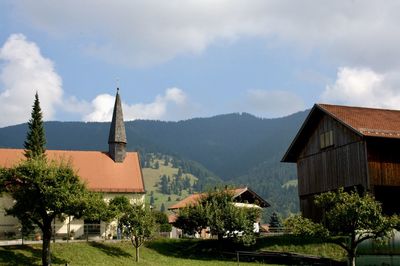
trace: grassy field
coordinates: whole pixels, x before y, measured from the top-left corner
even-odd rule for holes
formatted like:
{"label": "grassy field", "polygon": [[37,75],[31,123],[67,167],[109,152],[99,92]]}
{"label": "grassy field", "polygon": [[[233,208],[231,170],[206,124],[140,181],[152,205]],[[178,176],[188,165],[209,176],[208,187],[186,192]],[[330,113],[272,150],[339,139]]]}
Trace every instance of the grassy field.
{"label": "grassy field", "polygon": [[[224,251],[234,251],[242,248],[230,246],[225,244],[221,245],[217,240],[197,240],[183,239],[179,240],[169,239],[160,239],[147,243],[141,250],[141,260],[138,265],[177,265],[181,266],[188,265],[194,266],[229,265],[234,265],[236,259],[235,255],[226,255]],[[52,245],[52,261],[53,265],[89,265],[134,265],[134,250],[130,242],[106,242],[57,243]],[[338,259],[343,259],[344,255],[338,247],[312,242],[308,243],[303,240],[290,237],[270,237],[260,239],[257,245],[247,250],[259,250],[282,251],[298,252]],[[27,246],[18,246],[0,247],[0,265],[40,265],[41,259],[41,245],[29,245]],[[257,263],[245,263],[241,262],[240,265],[260,265]]]}
{"label": "grassy field", "polygon": [[[146,198],[147,204],[150,199],[150,194],[152,190],[154,194],[155,203],[155,207],[158,211],[162,203],[164,203],[166,209],[189,195],[187,190],[183,190],[181,195],[172,194],[170,195],[163,194],[159,192],[158,184],[162,175],[166,175],[172,177],[178,173],[178,168],[173,168],[171,165],[165,166],[163,160],[157,160],[153,160],[159,162],[159,169],[147,168],[143,168],[143,175],[146,191],[147,191]],[[197,178],[190,174],[184,174],[184,176],[188,175],[191,180],[192,184]],[[170,197],[172,201],[168,201],[168,197]]]}

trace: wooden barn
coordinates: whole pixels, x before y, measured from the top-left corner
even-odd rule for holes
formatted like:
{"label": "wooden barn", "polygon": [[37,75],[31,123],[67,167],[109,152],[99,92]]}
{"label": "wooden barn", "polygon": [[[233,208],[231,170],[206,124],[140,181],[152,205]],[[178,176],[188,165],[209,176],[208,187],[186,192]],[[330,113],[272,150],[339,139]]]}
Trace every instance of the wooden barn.
{"label": "wooden barn", "polygon": [[298,188],[300,200],[300,209],[304,216],[314,219],[319,219],[320,213],[313,203],[314,195],[339,188],[351,189],[355,186],[360,193],[367,191],[372,193],[383,205],[384,212],[388,214],[400,213],[400,205],[396,199],[400,194],[400,111],[392,110],[367,108],[321,104],[315,104],[284,156],[282,162],[297,163],[298,183]]}

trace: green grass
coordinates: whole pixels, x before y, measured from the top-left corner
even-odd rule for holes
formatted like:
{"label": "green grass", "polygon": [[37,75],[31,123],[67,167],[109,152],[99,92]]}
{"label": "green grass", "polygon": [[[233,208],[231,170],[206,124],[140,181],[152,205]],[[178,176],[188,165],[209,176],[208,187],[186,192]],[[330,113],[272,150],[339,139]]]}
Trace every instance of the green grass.
{"label": "green grass", "polygon": [[[236,258],[234,254],[235,250],[247,250],[260,251],[264,250],[275,251],[295,252],[323,256],[340,260],[344,260],[344,254],[339,247],[324,244],[313,241],[308,241],[290,236],[285,236],[281,237],[274,237],[260,238],[256,245],[250,248],[240,247],[225,243],[222,244],[215,240],[171,239],[160,239],[149,242],[141,248],[140,261],[138,265],[177,265],[181,266],[188,265],[194,266],[229,265],[234,265]],[[51,244],[53,265],[64,265],[68,263],[72,265],[134,265],[134,249],[130,242],[101,242],[59,243]],[[0,247],[0,265],[40,265],[41,261],[41,245],[29,245],[27,246],[18,246]],[[240,265],[260,265],[257,263],[245,263],[241,262]],[[225,254],[230,251],[233,255]]]}
{"label": "green grass", "polygon": [[[67,262],[70,265],[108,265],[112,266],[133,265],[138,263],[134,263],[134,249],[130,242],[102,242],[60,243],[52,244],[52,265],[65,265]],[[138,265],[178,265],[182,266],[187,265],[199,266],[226,265],[232,265],[234,258],[212,257],[209,252],[203,256],[200,250],[191,252],[198,255],[189,254],[176,249],[175,241],[167,240],[160,240],[152,242],[151,247],[141,247],[140,261]],[[41,265],[41,245],[30,245],[26,246],[18,246],[0,247],[0,265]],[[254,263],[246,263],[242,265],[258,265]],[[197,241],[190,246],[195,247]]]}
{"label": "green grass", "polygon": [[282,236],[273,236],[265,237],[258,239],[257,244],[252,248],[258,250],[288,252],[298,253],[305,254],[313,255],[337,260],[346,260],[346,254],[342,248],[335,244],[329,243],[321,243],[319,240],[305,239],[302,237],[287,235]]}
{"label": "green grass", "polygon": [[[153,165],[157,160],[159,163],[159,169],[147,168],[142,168],[145,187],[147,192],[146,197],[147,204],[150,199],[150,192],[153,191],[154,195],[156,209],[160,209],[162,203],[164,203],[166,209],[189,195],[187,190],[183,190],[182,195],[170,194],[172,195],[163,194],[159,192],[158,184],[162,175],[166,175],[172,177],[178,173],[178,168],[173,168],[171,165],[165,166],[163,160],[155,159]],[[184,176],[188,175],[192,182],[193,183],[197,178],[190,174],[184,174],[182,175]],[[168,197],[170,197],[172,201],[168,201]]]}

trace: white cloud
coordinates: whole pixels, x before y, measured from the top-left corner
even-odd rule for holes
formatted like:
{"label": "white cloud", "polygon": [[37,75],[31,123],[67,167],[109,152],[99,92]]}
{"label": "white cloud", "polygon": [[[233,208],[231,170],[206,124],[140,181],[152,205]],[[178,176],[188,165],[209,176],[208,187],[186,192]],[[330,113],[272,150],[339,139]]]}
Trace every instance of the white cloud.
{"label": "white cloud", "polygon": [[247,92],[247,96],[242,107],[247,112],[254,113],[261,116],[266,117],[274,117],[287,115],[304,109],[305,105],[302,99],[297,95],[293,93],[288,91],[278,90],[250,90]]}
{"label": "white cloud", "polygon": [[337,79],[334,84],[327,86],[321,97],[321,101],[329,103],[335,103],[360,106],[400,109],[400,84],[398,74],[394,73],[378,73],[368,68],[355,68],[343,67],[338,70]]}
{"label": "white cloud", "polygon": [[[111,121],[112,112],[115,99],[115,95],[103,94],[99,95],[90,103],[72,96],[67,97],[63,96],[62,80],[55,70],[54,65],[50,59],[43,57],[38,46],[34,43],[27,40],[23,34],[12,34],[0,49],[0,114],[0,126],[6,126],[29,121],[35,92],[38,92],[44,120],[55,119],[57,110],[61,110],[80,115],[85,121]],[[184,92],[178,88],[167,88],[164,95],[157,95],[154,101],[150,103],[141,103],[133,104],[123,103],[124,115],[125,120],[144,119],[177,119],[188,118],[190,111],[190,106]]]}
{"label": "white cloud", "polygon": [[53,119],[56,111],[56,105],[61,103],[63,93],[62,86],[62,80],[56,72],[52,61],[44,57],[35,43],[28,41],[24,35],[20,34],[12,34],[0,49],[0,78],[1,89],[0,96],[0,126],[26,122],[29,120],[35,92],[38,92],[41,105],[45,120]]}
{"label": "white cloud", "polygon": [[[123,102],[123,114],[125,120],[146,119],[161,119],[172,116],[177,117],[178,114],[171,114],[171,110],[175,109],[172,107],[178,107],[178,111],[184,114],[187,109],[187,98],[184,92],[178,88],[167,88],[164,95],[157,95],[154,101],[150,103],[139,103],[130,105]],[[111,121],[115,97],[108,94],[100,94],[91,102],[92,111],[84,117],[84,120],[89,121]]]}
{"label": "white cloud", "polygon": [[17,0],[15,14],[28,18],[31,25],[54,36],[78,40],[89,54],[110,62],[136,66],[151,65],[167,61],[179,55],[190,53],[195,54],[200,53],[210,45],[219,41],[232,41],[245,36],[265,38],[271,40],[287,42],[303,51],[315,48],[320,52],[337,61],[339,65],[369,66],[380,71],[395,66],[399,67],[400,57],[398,50],[400,44],[399,13],[400,1],[354,0],[331,1],[253,0],[189,0],[185,1],[175,0],[116,1],[90,0],[83,1],[73,0],[56,1],[40,0],[33,1]]}

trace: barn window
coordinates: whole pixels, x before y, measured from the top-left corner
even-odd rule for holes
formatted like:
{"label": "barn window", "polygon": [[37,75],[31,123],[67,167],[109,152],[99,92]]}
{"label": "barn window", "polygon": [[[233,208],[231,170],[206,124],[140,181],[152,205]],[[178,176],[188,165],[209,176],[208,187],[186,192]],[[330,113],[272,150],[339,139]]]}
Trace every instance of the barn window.
{"label": "barn window", "polygon": [[320,148],[323,149],[328,147],[333,146],[333,131],[332,130],[325,132],[321,134],[320,135]]}

